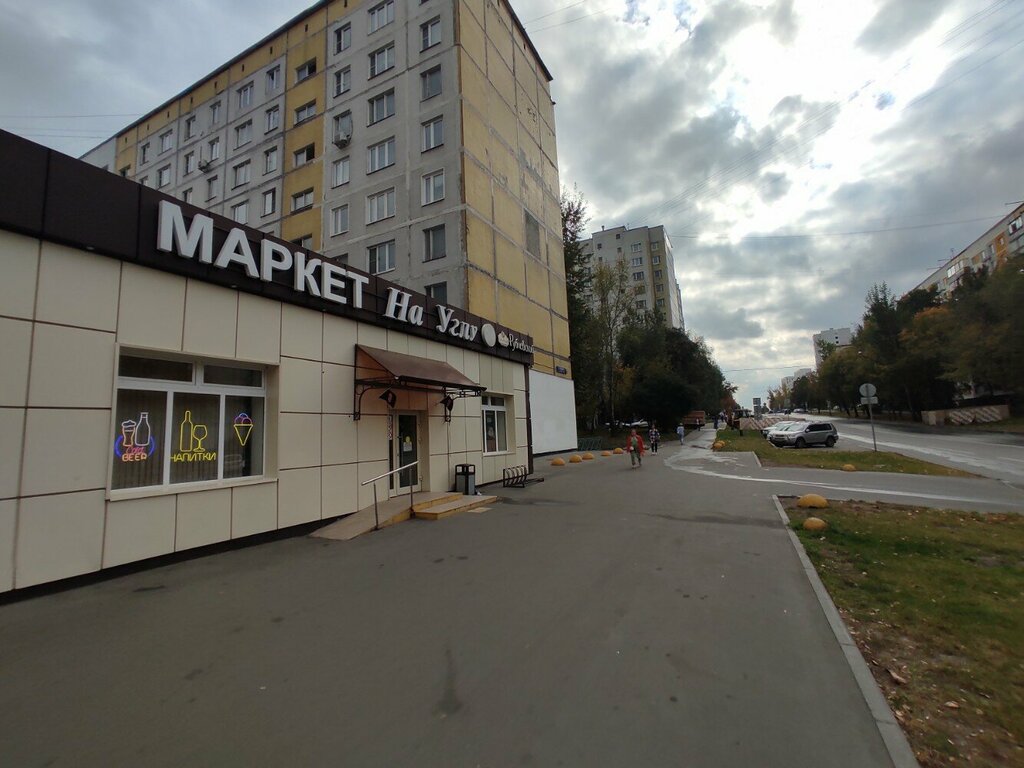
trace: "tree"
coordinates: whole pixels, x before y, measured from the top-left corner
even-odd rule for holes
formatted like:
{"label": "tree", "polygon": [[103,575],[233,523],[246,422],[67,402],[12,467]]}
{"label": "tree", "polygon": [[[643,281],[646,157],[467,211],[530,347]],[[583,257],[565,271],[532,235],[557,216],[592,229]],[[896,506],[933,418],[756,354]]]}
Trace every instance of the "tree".
{"label": "tree", "polygon": [[595,303],[594,316],[594,343],[599,364],[603,406],[610,423],[614,424],[618,385],[621,372],[617,372],[617,344],[619,333],[635,312],[632,296],[628,289],[628,276],[625,263],[620,261],[613,265],[599,264],[592,270],[592,291]]}

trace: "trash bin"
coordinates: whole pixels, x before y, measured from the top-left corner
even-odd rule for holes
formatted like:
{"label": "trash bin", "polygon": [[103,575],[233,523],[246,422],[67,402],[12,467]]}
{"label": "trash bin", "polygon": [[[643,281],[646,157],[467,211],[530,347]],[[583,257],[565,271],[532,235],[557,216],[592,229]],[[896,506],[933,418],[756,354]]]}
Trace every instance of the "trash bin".
{"label": "trash bin", "polygon": [[457,464],[455,470],[455,491],[468,495],[476,495],[475,474],[475,464]]}

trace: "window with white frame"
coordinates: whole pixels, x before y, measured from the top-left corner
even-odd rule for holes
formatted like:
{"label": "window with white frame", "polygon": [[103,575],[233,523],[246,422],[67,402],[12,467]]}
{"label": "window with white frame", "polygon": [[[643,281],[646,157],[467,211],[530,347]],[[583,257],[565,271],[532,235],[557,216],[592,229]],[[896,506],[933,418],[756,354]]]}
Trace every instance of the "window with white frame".
{"label": "window with white frame", "polygon": [[292,153],[293,155],[294,167],[300,167],[313,161],[315,157],[315,144],[310,144]]}
{"label": "window with white frame", "polygon": [[350,180],[350,157],[343,157],[332,162],[332,187],[338,187],[348,183]]}
{"label": "window with white frame", "polygon": [[337,54],[342,52],[351,46],[351,24],[346,24],[334,30],[334,52]]}
{"label": "window with white frame", "polygon": [[262,197],[263,204],[262,211],[262,216],[267,216],[276,212],[276,188],[263,192]]}
{"label": "window with white frame", "polygon": [[349,208],[347,204],[331,208],[331,235],[335,236],[349,231]]}
{"label": "window with white frame", "polygon": [[312,234],[306,234],[292,240],[291,241],[292,243],[302,249],[311,249],[313,244]]}
{"label": "window with white frame", "polygon": [[218,193],[218,176],[213,176],[207,179],[207,200],[210,200],[216,197]]}
{"label": "window with white frame", "polygon": [[168,151],[172,148],[173,131],[167,131],[159,135],[159,152],[162,153]]}
{"label": "window with white frame", "polygon": [[124,352],[120,353],[112,443],[113,460],[110,488],[116,490],[167,486],[259,476],[264,473],[265,399],[265,372],[262,368],[190,358],[157,357],[147,353]]}
{"label": "window with white frame", "polygon": [[641,270],[641,272],[634,272],[632,276],[635,282],[642,281],[644,280],[644,274]]}
{"label": "window with white frame", "polygon": [[186,175],[195,171],[196,163],[195,152],[190,152],[185,154],[184,159],[184,174]]}
{"label": "window with white frame", "polygon": [[426,295],[441,304],[447,304],[448,300],[447,295],[447,285],[445,281],[424,286],[424,291]]}
{"label": "window with white frame", "polygon": [[645,309],[647,308],[647,304],[646,300],[637,300],[635,303],[637,309]]}
{"label": "window with white frame", "polygon": [[315,58],[304,63],[296,68],[296,78],[295,82],[298,83],[316,74],[317,70],[317,64]]}
{"label": "window with white frame", "polygon": [[422,100],[426,100],[438,95],[442,92],[442,88],[441,67],[438,65],[421,74],[421,80],[422,92],[421,96]]}
{"label": "window with white frame", "polygon": [[280,127],[280,110],[278,106],[275,106],[265,111],[265,132],[270,132]]}
{"label": "window with white frame", "polygon": [[422,124],[422,141],[421,143],[422,151],[428,151],[444,144],[443,116],[439,116]]}
{"label": "window with white frame", "polygon": [[633,257],[631,260],[631,266],[643,266],[643,257],[641,256],[639,257]]}
{"label": "window with white frame", "polygon": [[663,276],[663,271],[659,269],[658,270],[654,270],[654,278],[657,279],[661,279]]}
{"label": "window with white frame", "polygon": [[249,182],[251,177],[251,163],[246,161],[233,166],[233,187],[237,187],[245,184]]}
{"label": "window with white frame", "polygon": [[653,251],[659,251],[660,249],[660,245],[662,245],[658,242],[653,242],[651,243],[650,244],[650,250]]}
{"label": "window with white frame", "polygon": [[334,75],[334,96],[339,96],[351,89],[351,67],[346,67],[336,71]]}
{"label": "window with white frame", "polygon": [[660,298],[656,299],[656,306],[659,308],[664,308],[665,304],[665,302],[664,298]]}
{"label": "window with white frame", "polygon": [[266,90],[268,93],[277,89],[280,85],[280,66],[276,66],[267,71],[266,76]]}
{"label": "window with white frame", "polygon": [[244,224],[248,224],[248,201],[244,201],[231,207],[231,218],[237,223]]}
{"label": "window with white frame", "polygon": [[367,197],[367,223],[371,224],[384,219],[395,216],[395,187],[382,192],[371,195]]}
{"label": "window with white frame", "polygon": [[660,264],[660,256],[656,255],[652,255],[651,258],[651,263],[652,265],[656,265]]}
{"label": "window with white frame", "polygon": [[193,189],[189,188],[182,191],[181,198],[184,203],[191,204],[193,199]]}
{"label": "window with white frame", "polygon": [[421,50],[425,50],[441,42],[441,22],[440,17],[436,17],[420,25],[421,38]]}
{"label": "window with white frame", "polygon": [[143,144],[140,148],[140,155],[139,164],[146,164],[149,160],[150,145],[148,142]]}
{"label": "window with white frame", "polygon": [[389,90],[370,99],[368,103],[368,124],[371,125],[395,115],[395,99],[394,90]]}
{"label": "window with white frame", "polygon": [[378,274],[395,269],[395,241],[391,240],[368,247],[367,251],[368,255],[368,271],[372,274]]}
{"label": "window with white frame", "polygon": [[659,283],[655,285],[655,291],[656,293],[660,293],[664,291],[664,285],[660,283]]}
{"label": "window with white frame", "polygon": [[506,397],[493,395],[483,395],[482,400],[483,454],[503,453],[508,451],[507,438],[507,420]]}
{"label": "window with white frame", "polygon": [[292,212],[312,207],[313,203],[313,189],[312,188],[296,193],[292,197]]}
{"label": "window with white frame", "polygon": [[372,78],[394,67],[395,65],[395,45],[391,43],[369,54],[369,77]]}
{"label": "window with white frame", "polygon": [[190,139],[195,136],[196,128],[196,116],[192,116],[187,118],[185,122],[185,138]]}
{"label": "window with white frame", "polygon": [[220,101],[213,103],[210,107],[210,119],[212,125],[216,125],[220,121],[221,113],[221,102]]}
{"label": "window with white frame", "polygon": [[395,163],[395,137],[390,138],[369,147],[367,153],[367,173],[370,174]]}
{"label": "window with white frame", "polygon": [[252,105],[254,86],[251,81],[237,90],[238,98],[238,105],[239,109],[244,109]]}
{"label": "window with white frame", "polygon": [[235,128],[235,148],[239,147],[250,142],[252,138],[252,121],[250,120]]}
{"label": "window with white frame", "polygon": [[213,139],[208,142],[209,157],[210,161],[218,160],[220,157],[220,141],[219,137]]}
{"label": "window with white frame", "polygon": [[443,224],[438,226],[428,228],[424,230],[424,261],[431,261],[445,257],[446,253],[446,236],[445,227]]}
{"label": "window with white frame", "polygon": [[642,253],[642,243],[632,243],[631,246],[631,251],[634,253]]}
{"label": "window with white frame", "polygon": [[445,184],[444,169],[422,176],[422,205],[428,205],[443,200],[445,196]]}
{"label": "window with white frame", "polygon": [[169,164],[157,170],[157,187],[162,188],[170,184],[171,176],[171,168]]}
{"label": "window with white frame", "polygon": [[369,33],[372,33],[389,24],[394,21],[394,11],[395,7],[394,0],[387,0],[374,7],[369,10]]}
{"label": "window with white frame", "polygon": [[299,107],[295,110],[295,126],[314,117],[316,114],[316,101],[314,100]]}
{"label": "window with white frame", "polygon": [[138,181],[139,184],[145,187],[149,187],[149,177],[147,176],[142,176]]}
{"label": "window with white frame", "polygon": [[273,147],[264,151],[264,175],[277,171],[279,165],[278,154],[278,147]]}

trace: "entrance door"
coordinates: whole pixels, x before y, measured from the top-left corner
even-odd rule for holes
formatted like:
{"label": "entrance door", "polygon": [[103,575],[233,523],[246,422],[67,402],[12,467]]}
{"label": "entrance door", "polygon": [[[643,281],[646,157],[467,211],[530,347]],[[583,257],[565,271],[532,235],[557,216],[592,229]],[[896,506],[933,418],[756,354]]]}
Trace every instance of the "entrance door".
{"label": "entrance door", "polygon": [[[393,415],[394,423],[393,436],[391,440],[391,469],[402,467],[418,460],[420,452],[419,447],[418,417],[417,413],[404,413],[398,412]],[[394,496],[408,491],[411,486],[414,491],[420,490],[419,476],[421,472],[418,465],[392,475],[391,491]]]}

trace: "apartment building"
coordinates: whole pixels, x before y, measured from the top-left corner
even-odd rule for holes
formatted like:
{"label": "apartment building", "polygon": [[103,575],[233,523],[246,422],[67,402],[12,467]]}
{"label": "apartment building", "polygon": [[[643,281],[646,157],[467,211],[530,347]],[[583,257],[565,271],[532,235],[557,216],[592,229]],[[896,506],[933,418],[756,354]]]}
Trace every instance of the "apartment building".
{"label": "apartment building", "polygon": [[959,253],[952,257],[914,288],[927,290],[934,287],[942,297],[947,297],[958,286],[966,269],[992,271],[1002,265],[1011,256],[1024,255],[1024,203],[1022,203]]}
{"label": "apartment building", "polygon": [[535,362],[530,374],[533,416],[546,427],[537,434],[537,453],[575,446],[575,436],[553,104],[549,85],[552,78],[507,0],[322,0],[84,156],[83,160],[318,254],[337,265],[350,265],[531,336]]}
{"label": "apartment building", "polygon": [[830,328],[812,335],[812,345],[814,350],[815,362],[815,369],[819,369],[823,360],[821,353],[821,344],[824,343],[832,345],[837,348],[848,346],[852,343],[852,330],[848,327],[842,328]]}
{"label": "apartment building", "polygon": [[600,264],[625,263],[635,308],[639,311],[657,310],[663,313],[667,327],[682,329],[684,325],[680,288],[676,276],[671,241],[663,226],[629,228],[621,226],[596,232],[582,244],[582,251],[590,270]]}

